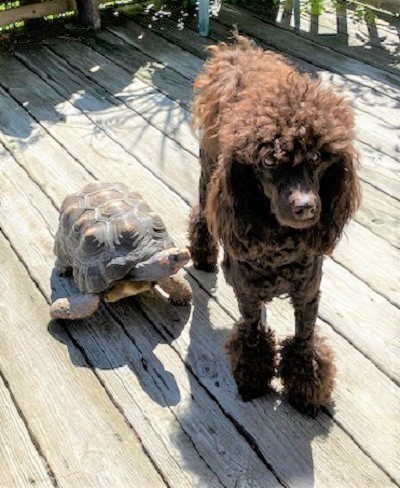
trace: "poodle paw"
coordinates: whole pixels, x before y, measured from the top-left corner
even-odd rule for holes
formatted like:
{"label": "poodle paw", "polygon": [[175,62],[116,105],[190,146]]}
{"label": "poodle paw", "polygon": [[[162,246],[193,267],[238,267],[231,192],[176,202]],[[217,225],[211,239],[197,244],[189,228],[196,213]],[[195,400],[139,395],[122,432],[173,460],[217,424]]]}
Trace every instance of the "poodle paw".
{"label": "poodle paw", "polygon": [[283,342],[281,352],[280,374],[290,404],[301,413],[314,417],[317,415],[321,406],[331,403],[331,399],[336,371],[333,359],[333,352],[326,343],[324,338],[314,337],[314,342],[312,343],[293,337],[289,337]]}
{"label": "poodle paw", "polygon": [[228,352],[230,356],[233,375],[237,384],[238,391],[243,401],[248,401],[262,396],[270,390],[271,386],[271,381],[275,373],[276,359],[276,355],[275,351],[276,345],[275,337],[273,332],[264,330],[260,331],[256,342],[249,344],[243,331],[237,324],[227,345]]}

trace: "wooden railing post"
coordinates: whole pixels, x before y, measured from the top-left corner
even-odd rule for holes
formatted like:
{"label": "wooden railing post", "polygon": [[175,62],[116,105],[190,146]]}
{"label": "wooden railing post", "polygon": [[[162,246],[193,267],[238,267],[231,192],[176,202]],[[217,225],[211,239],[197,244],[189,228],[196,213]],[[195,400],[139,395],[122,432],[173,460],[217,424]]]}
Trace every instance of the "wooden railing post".
{"label": "wooden railing post", "polygon": [[76,0],[78,13],[80,20],[84,25],[89,27],[95,30],[99,29],[101,25],[100,13],[98,4],[98,0]]}
{"label": "wooden railing post", "polygon": [[209,34],[209,0],[199,0],[199,32],[201,36],[208,36]]}

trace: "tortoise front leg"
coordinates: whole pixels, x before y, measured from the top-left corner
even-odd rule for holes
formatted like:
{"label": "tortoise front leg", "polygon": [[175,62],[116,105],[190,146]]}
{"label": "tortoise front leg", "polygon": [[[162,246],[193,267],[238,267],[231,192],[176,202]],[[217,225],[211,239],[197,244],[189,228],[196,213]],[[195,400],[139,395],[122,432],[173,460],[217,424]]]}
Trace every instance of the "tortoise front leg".
{"label": "tortoise front leg", "polygon": [[191,288],[189,284],[185,278],[183,273],[184,272],[180,271],[172,276],[168,276],[159,280],[158,283],[161,289],[165,291],[169,296],[169,301],[174,305],[186,305],[190,303],[192,298],[192,292]]}
{"label": "tortoise front leg", "polygon": [[59,298],[50,306],[50,314],[52,319],[64,319],[71,320],[85,318],[90,316],[95,312],[99,305],[100,301],[99,295],[95,294],[80,294],[69,297]]}

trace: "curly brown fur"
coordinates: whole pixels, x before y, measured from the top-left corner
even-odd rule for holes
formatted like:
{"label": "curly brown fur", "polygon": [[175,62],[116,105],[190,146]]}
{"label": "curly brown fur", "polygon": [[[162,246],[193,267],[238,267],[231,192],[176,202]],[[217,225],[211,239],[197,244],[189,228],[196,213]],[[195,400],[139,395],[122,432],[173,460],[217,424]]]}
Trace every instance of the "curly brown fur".
{"label": "curly brown fur", "polygon": [[333,361],[333,352],[322,337],[315,336],[313,343],[303,341],[294,337],[289,337],[282,343],[280,369],[280,373],[290,405],[291,404],[300,411],[312,416],[316,415],[321,405],[325,405],[331,403],[331,397],[334,386],[334,381],[336,370]]}
{"label": "curly brown fur", "polygon": [[[344,98],[297,70],[283,56],[258,48],[247,38],[238,35],[233,45],[223,43],[210,48],[211,56],[195,83],[196,93],[193,110],[194,126],[200,129],[200,152],[201,174],[199,189],[199,206],[194,211],[190,235],[192,252],[198,256],[196,265],[205,269],[216,260],[216,242],[222,243],[225,253],[223,268],[228,282],[233,286],[246,327],[251,328],[260,318],[262,304],[281,294],[289,294],[295,307],[296,337],[302,338],[305,353],[313,342],[315,321],[317,314],[323,254],[331,253],[341,236],[345,225],[360,205],[360,189],[357,175],[358,157],[353,144],[353,113]],[[327,395],[316,395],[316,400],[327,401]],[[297,402],[297,407],[303,411],[305,406]]]}
{"label": "curly brown fur", "polygon": [[275,373],[276,363],[276,344],[274,332],[270,330],[259,330],[257,336],[250,339],[247,335],[246,330],[243,330],[243,321],[236,324],[226,345],[230,357],[234,377],[237,384],[239,393],[245,402],[263,395],[270,389],[271,381]]}
{"label": "curly brown fur", "polygon": [[204,213],[200,208],[200,206],[196,206],[192,210],[189,223],[189,234],[192,244],[190,251],[193,263],[196,268],[199,269],[210,272],[216,269],[218,254],[218,245],[213,237],[210,235],[204,215]]}

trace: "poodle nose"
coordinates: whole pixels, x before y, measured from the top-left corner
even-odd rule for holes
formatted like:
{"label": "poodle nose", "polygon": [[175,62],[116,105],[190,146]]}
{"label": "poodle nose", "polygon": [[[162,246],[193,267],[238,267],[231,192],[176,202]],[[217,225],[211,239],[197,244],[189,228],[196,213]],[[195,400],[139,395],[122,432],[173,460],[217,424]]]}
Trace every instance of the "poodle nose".
{"label": "poodle nose", "polygon": [[296,195],[294,195],[290,203],[291,210],[296,220],[306,220],[310,219],[314,217],[316,212],[316,200],[314,195],[309,193],[304,193],[296,192]]}

